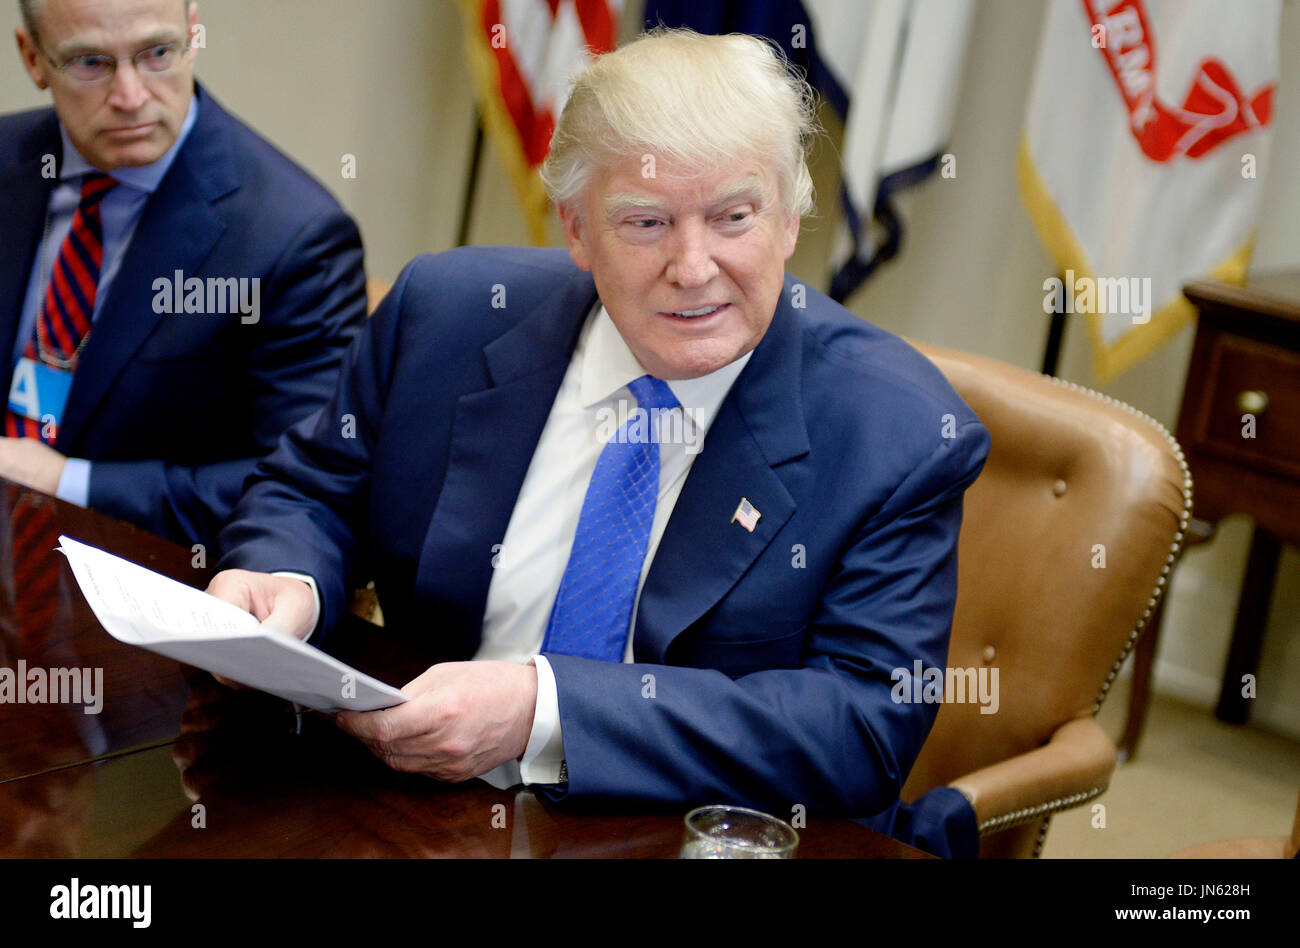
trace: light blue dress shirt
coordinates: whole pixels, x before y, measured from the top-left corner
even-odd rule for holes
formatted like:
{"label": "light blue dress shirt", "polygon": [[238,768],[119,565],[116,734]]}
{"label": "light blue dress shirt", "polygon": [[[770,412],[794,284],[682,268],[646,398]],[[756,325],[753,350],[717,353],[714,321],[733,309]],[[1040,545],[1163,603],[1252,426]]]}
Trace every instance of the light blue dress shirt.
{"label": "light blue dress shirt", "polygon": [[[100,206],[103,240],[103,257],[92,321],[97,317],[108,288],[119,269],[148,198],[155,192],[194,125],[200,105],[195,95],[177,139],[164,155],[148,166],[116,168],[110,175],[120,183],[104,197]],[[11,360],[11,371],[21,357],[34,331],[36,321],[59,250],[70,229],[80,199],[82,176],[96,170],[74,147],[64,127],[60,122],[63,156],[59,182],[52,190],[47,208],[45,231],[30,272]],[[85,507],[88,501],[91,461],[68,458],[56,492],[60,499]]]}

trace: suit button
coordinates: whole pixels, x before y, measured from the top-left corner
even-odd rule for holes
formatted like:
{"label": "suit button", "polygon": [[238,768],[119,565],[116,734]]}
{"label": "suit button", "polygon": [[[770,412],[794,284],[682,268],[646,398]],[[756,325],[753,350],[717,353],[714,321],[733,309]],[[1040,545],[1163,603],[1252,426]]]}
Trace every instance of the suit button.
{"label": "suit button", "polygon": [[1052,489],[1053,493],[1056,497],[1060,497],[1064,495],[1067,489],[1066,482],[1062,479],[1057,479],[1054,483]]}
{"label": "suit button", "polygon": [[982,656],[984,664],[991,664],[996,656],[995,648],[991,645],[989,645],[984,648]]}

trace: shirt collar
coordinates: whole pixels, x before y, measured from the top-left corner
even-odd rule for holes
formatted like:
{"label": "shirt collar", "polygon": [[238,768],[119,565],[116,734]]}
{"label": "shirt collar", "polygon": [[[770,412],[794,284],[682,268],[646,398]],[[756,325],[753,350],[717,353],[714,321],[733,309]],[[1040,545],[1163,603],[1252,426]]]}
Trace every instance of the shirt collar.
{"label": "shirt collar", "polygon": [[[613,397],[630,382],[647,374],[628,346],[603,305],[598,303],[597,311],[586,327],[579,347],[580,369],[580,397],[583,407],[589,409]],[[691,379],[667,380],[667,384],[684,410],[685,417],[706,432],[731,387],[752,356],[752,350],[739,358],[707,375]]]}
{"label": "shirt collar", "polygon": [[[111,172],[112,177],[120,183],[149,194],[154,193],[186,140],[196,120],[199,107],[198,98],[196,94],[192,96],[189,110],[175,141],[165,154],[150,165],[118,168]],[[64,158],[60,176],[61,180],[68,181],[97,170],[79,152],[72,143],[61,120],[60,129]]]}

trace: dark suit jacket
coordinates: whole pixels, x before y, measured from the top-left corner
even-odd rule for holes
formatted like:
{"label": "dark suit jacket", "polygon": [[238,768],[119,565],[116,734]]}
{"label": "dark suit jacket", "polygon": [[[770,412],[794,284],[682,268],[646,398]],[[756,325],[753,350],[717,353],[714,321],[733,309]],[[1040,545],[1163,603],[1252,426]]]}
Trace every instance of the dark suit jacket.
{"label": "dark suit jacket", "polygon": [[[89,506],[184,543],[211,543],[239,495],[244,478],[288,426],[319,408],[333,391],[343,351],[364,320],[366,305],[362,247],[356,225],[316,181],[222,108],[200,88],[200,115],[159,187],[147,202],[117,275],[107,290],[76,371],[55,447],[63,454],[92,460]],[[52,180],[41,176],[44,154],[63,160],[57,118],[49,109],[0,117],[0,291],[0,348],[5,392],[24,293],[41,236]],[[155,314],[153,282],[178,270],[186,277],[260,278],[260,321],[245,325],[239,315]]]}
{"label": "dark suit jacket", "polygon": [[[569,782],[546,792],[570,800],[613,798],[672,803],[739,801],[788,816],[796,803],[813,812],[866,816],[893,803],[937,712],[936,705],[892,702],[893,669],[944,665],[954,603],[961,495],[983,467],[989,435],[932,364],[897,338],[864,322],[815,291],[787,279],[773,322],[720,408],[670,518],[641,593],[631,665],[548,654],[556,676]],[[494,546],[500,542],[580,329],[597,296],[592,279],[559,251],[473,247],[417,260],[406,269],[348,356],[339,389],[325,411],[293,427],[259,467],[221,540],[223,567],[302,571],[319,582],[325,627],[338,620],[354,565],[376,579],[387,624],[425,630],[454,655],[470,658],[479,643]],[[752,535],[730,519],[743,496],[762,514]],[[490,306],[497,283],[506,289],[506,307]]]}

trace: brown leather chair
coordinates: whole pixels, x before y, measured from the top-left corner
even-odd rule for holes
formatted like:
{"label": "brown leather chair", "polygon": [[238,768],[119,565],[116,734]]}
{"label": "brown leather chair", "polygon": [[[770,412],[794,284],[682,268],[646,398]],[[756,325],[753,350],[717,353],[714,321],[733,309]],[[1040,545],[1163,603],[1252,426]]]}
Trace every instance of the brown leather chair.
{"label": "brown leather chair", "polygon": [[999,671],[997,712],[982,715],[979,703],[944,703],[901,796],[909,802],[935,786],[949,785],[963,792],[975,807],[982,857],[1039,855],[1051,813],[1083,804],[1105,791],[1116,762],[1116,745],[1094,719],[1121,665],[1160,598],[1190,515],[1192,482],[1179,445],[1159,423],[1123,403],[1075,385],[982,357],[917,343],[989,429],[993,441],[985,469],[966,494],[959,550],[959,587],[948,666]]}
{"label": "brown leather chair", "polygon": [[387,294],[391,290],[392,284],[381,280],[371,278],[366,281],[367,303],[368,301],[367,314],[372,314],[382,300]]}
{"label": "brown leather chair", "polygon": [[1173,853],[1170,858],[1245,858],[1294,859],[1300,851],[1300,801],[1298,801],[1296,814],[1290,837],[1241,838],[1198,844]]}

